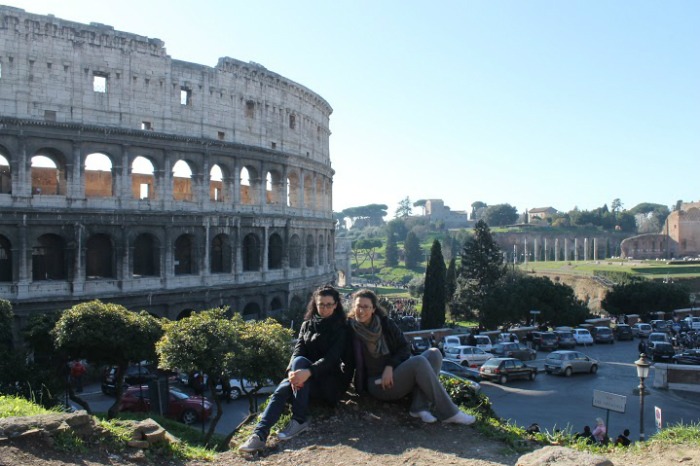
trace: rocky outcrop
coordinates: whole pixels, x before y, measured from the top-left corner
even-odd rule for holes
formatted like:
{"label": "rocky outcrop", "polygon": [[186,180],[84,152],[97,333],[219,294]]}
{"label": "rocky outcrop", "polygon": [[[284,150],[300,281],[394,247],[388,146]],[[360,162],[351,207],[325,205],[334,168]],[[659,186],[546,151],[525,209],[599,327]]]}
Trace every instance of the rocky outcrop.
{"label": "rocky outcrop", "polygon": [[548,446],[522,456],[517,461],[516,466],[547,466],[551,465],[564,466],[614,466],[614,463],[604,457],[586,452],[577,451],[570,448],[555,446]]}

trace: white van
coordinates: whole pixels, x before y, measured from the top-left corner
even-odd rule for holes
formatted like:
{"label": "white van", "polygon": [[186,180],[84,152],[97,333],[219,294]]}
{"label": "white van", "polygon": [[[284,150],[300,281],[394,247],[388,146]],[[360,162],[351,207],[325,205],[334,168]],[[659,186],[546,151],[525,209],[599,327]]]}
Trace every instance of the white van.
{"label": "white van", "polygon": [[439,346],[443,353],[444,354],[447,349],[451,347],[463,346],[468,344],[468,340],[469,334],[461,334],[457,335],[449,335],[444,337]]}
{"label": "white van", "polygon": [[694,316],[689,316],[684,319],[687,322],[690,329],[695,330],[700,330],[700,317]]}

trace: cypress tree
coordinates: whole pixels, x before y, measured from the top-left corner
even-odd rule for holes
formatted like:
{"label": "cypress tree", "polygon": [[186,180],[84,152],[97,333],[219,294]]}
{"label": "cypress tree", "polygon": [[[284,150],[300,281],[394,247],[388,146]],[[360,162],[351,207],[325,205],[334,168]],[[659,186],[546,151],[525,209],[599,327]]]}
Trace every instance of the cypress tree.
{"label": "cypress tree", "polygon": [[444,326],[445,320],[446,290],[446,269],[439,240],[435,239],[432,245],[428,264],[426,270],[422,305],[421,328],[423,329],[440,328]]}
{"label": "cypress tree", "polygon": [[404,249],[405,267],[411,269],[416,268],[421,261],[422,256],[422,252],[418,238],[416,234],[411,230],[407,235],[404,244]]}
{"label": "cypress tree", "polygon": [[387,242],[385,252],[385,265],[388,267],[396,267],[398,264],[398,250],[396,238],[395,234],[391,231],[389,231],[387,237]]}

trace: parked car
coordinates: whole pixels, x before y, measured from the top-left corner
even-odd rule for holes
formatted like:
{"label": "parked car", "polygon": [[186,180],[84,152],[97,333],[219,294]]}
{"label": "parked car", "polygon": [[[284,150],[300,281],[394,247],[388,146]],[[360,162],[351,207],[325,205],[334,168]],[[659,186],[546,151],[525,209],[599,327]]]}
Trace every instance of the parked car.
{"label": "parked car", "polygon": [[614,344],[614,336],[612,330],[608,327],[602,326],[594,327],[593,339],[595,343],[605,343]]}
{"label": "parked car", "polygon": [[513,358],[492,358],[484,363],[479,370],[482,379],[495,380],[502,384],[506,383],[510,380],[520,378],[524,378],[530,380],[534,380],[538,370],[534,367],[524,364],[521,360]]}
{"label": "parked car", "polygon": [[670,331],[670,327],[668,325],[667,321],[663,320],[652,320],[648,323],[652,326],[653,332],[666,332]]}
{"label": "parked car", "polygon": [[513,342],[518,343],[519,343],[519,339],[516,333],[504,332],[500,334],[499,334],[497,339],[497,343]]}
{"label": "parked car", "polygon": [[648,356],[654,361],[673,361],[673,357],[675,356],[675,351],[672,344],[665,341],[650,341],[647,348]]}
{"label": "parked car", "polygon": [[634,336],[632,329],[629,325],[625,324],[618,324],[614,330],[615,337],[618,341],[627,340],[633,340]]}
{"label": "parked car", "polygon": [[450,335],[446,336],[439,342],[438,347],[444,354],[447,349],[454,346],[463,346],[468,344],[468,339],[471,334],[461,334],[457,335]]}
{"label": "parked car", "polygon": [[632,325],[632,330],[634,335],[639,338],[646,338],[651,334],[653,330],[650,324],[646,323],[641,323],[639,322]]}
{"label": "parked car", "polygon": [[492,348],[492,344],[491,340],[488,336],[484,335],[475,335],[474,338],[476,343],[475,346],[476,346],[487,352],[490,352]]}
{"label": "parked car", "polygon": [[694,365],[700,365],[700,349],[689,349],[673,356],[673,361],[675,364]]}
{"label": "parked car", "polygon": [[558,348],[575,348],[576,344],[576,341],[571,330],[556,330],[556,328],[554,332],[557,336],[558,340]]}
{"label": "parked car", "polygon": [[523,345],[517,343],[505,342],[494,345],[491,351],[492,354],[497,357],[510,357],[526,361],[537,359],[537,355],[536,351]]}
{"label": "parked car", "polygon": [[557,349],[558,345],[558,339],[556,334],[552,332],[533,331],[532,334],[532,342],[534,350],[542,350],[549,351]]}
{"label": "parked car", "polygon": [[593,338],[591,334],[587,329],[579,328],[575,328],[572,332],[577,345],[593,345]]}
{"label": "parked car", "polygon": [[668,334],[664,332],[653,332],[649,334],[648,339],[648,343],[657,342],[665,342],[670,343],[670,338]]}
{"label": "parked car", "polygon": [[598,361],[578,351],[564,350],[560,350],[549,353],[545,361],[545,372],[548,374],[563,374],[570,377],[573,373],[590,373],[595,374],[598,369]]}
{"label": "parked car", "polygon": [[700,330],[700,317],[694,316],[687,316],[683,321],[685,322],[688,327],[689,330]]}
{"label": "parked car", "polygon": [[410,339],[411,346],[411,350],[412,354],[417,355],[422,353],[430,348],[431,346],[429,339],[427,337],[415,336]]}
{"label": "parked car", "polygon": [[494,356],[492,354],[484,351],[480,348],[473,346],[461,345],[447,348],[445,351],[445,358],[458,362],[463,365],[471,367],[479,366]]}
{"label": "parked car", "polygon": [[[253,392],[255,389],[255,384],[245,379],[230,378],[229,382],[231,387],[230,398],[231,400],[235,400],[246,394]],[[274,392],[277,386],[272,380],[268,380],[266,384],[259,389],[256,393],[256,395],[269,394]],[[217,394],[221,395],[223,393],[223,389],[221,383],[217,383],[215,387]]]}
{"label": "parked car", "polygon": [[482,381],[478,370],[468,367],[462,365],[456,362],[447,359],[443,359],[441,367],[441,372],[448,372],[460,377],[477,382]]}
{"label": "parked car", "polygon": [[[212,403],[207,399],[200,396],[191,396],[173,387],[169,387],[167,410],[165,416],[182,422],[189,425],[199,421],[205,421],[212,415]],[[151,395],[148,385],[142,386],[132,386],[127,389],[120,400],[118,409],[119,411],[140,412],[147,412],[151,411]]]}
{"label": "parked car", "polygon": [[[131,385],[136,385],[145,384],[157,378],[157,373],[152,370],[146,365],[128,365],[124,377],[124,389]],[[116,389],[118,366],[107,366],[103,372],[101,384],[101,390],[105,395],[116,396]]]}

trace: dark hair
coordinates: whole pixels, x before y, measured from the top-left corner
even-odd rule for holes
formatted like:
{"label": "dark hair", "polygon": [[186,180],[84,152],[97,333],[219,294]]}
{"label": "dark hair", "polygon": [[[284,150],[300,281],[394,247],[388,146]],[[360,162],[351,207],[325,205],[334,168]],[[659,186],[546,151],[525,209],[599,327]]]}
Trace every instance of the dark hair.
{"label": "dark hair", "polygon": [[329,285],[325,285],[316,289],[313,293],[307,306],[307,310],[304,316],[304,320],[309,320],[316,315],[319,315],[316,302],[317,298],[323,296],[332,297],[336,305],[334,312],[334,314],[341,316],[342,320],[345,322],[346,318],[339,292],[333,287]]}
{"label": "dark hair", "polygon": [[356,292],[352,295],[352,299],[350,315],[352,317],[354,317],[354,302],[359,298],[366,298],[371,300],[372,305],[375,309],[375,313],[380,316],[385,317],[387,316],[387,312],[383,307],[379,305],[379,300],[376,294],[372,291],[368,289],[361,289]]}

